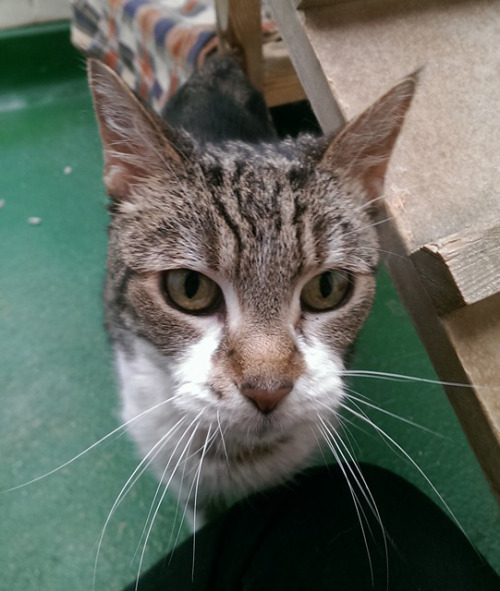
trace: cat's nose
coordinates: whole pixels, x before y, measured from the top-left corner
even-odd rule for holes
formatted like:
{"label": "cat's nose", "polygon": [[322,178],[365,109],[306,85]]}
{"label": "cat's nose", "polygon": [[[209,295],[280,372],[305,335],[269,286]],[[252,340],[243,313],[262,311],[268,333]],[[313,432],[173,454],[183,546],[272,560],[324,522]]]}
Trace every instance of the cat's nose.
{"label": "cat's nose", "polygon": [[253,384],[244,384],[241,388],[242,394],[250,400],[259,410],[265,414],[272,412],[277,406],[293,389],[293,382],[287,382],[279,385],[281,386],[268,389],[268,388],[257,387]]}

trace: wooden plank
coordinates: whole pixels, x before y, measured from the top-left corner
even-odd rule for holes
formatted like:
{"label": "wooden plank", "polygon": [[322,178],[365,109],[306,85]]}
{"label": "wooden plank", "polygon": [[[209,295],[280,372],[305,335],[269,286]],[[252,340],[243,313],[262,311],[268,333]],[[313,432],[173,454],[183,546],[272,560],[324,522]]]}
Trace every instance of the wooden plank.
{"label": "wooden plank", "polygon": [[385,264],[435,368],[440,380],[449,384],[444,388],[497,499],[500,504],[500,343],[500,295],[496,295],[473,305],[461,308],[443,317],[439,316],[417,270],[406,255],[406,245],[395,224],[384,224],[384,229],[380,234],[381,248],[388,253],[384,258]]}
{"label": "wooden plank", "polygon": [[500,438],[500,293],[475,304],[453,312],[441,320],[448,339],[460,361],[468,383],[475,386],[469,393],[462,388],[449,389],[450,399],[456,411],[500,503],[500,459],[498,447]]}
{"label": "wooden plank", "polygon": [[263,47],[263,90],[266,101],[269,107],[275,106],[291,102],[295,102],[306,98],[305,92],[298,78],[293,65],[289,57],[287,49],[282,41],[265,43]]}
{"label": "wooden plank", "polygon": [[500,219],[499,225],[488,228],[471,228],[436,241],[429,243],[410,256],[422,278],[439,314],[443,314],[463,306],[475,303],[500,292]]}
{"label": "wooden plank", "polygon": [[274,18],[283,37],[301,84],[310,100],[316,116],[325,133],[336,132],[345,122],[343,115],[330,89],[328,78],[322,67],[315,50],[310,42],[304,25],[302,13],[293,9],[289,0],[271,0],[270,4]]}
{"label": "wooden plank", "polygon": [[262,44],[261,9],[260,0],[216,0],[217,26],[221,50],[233,52],[237,58],[241,60],[243,68],[254,85],[259,89],[263,89]]}
{"label": "wooden plank", "polygon": [[232,53],[240,62],[253,84],[263,92],[267,103],[270,107],[294,101],[303,100],[306,96],[290,59],[283,41],[268,42],[264,44],[261,25],[261,9],[259,0],[216,0],[217,26],[221,50]]}

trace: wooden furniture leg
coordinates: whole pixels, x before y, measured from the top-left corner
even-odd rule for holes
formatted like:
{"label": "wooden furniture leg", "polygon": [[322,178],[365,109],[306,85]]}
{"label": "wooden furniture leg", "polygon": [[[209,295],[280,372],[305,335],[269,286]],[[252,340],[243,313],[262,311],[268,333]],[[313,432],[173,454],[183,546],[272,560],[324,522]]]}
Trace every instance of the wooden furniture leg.
{"label": "wooden furniture leg", "polygon": [[298,101],[306,98],[303,89],[288,55],[286,48],[281,39],[263,41],[263,34],[261,20],[261,0],[216,0],[217,27],[221,51],[232,52],[239,61],[254,85],[263,92],[268,106],[272,107],[285,103]]}

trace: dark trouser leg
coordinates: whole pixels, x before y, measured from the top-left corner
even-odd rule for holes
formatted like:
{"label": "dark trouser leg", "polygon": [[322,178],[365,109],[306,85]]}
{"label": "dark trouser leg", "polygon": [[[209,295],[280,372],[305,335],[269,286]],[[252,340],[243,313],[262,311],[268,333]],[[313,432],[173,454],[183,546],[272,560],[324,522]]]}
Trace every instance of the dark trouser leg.
{"label": "dark trouser leg", "polygon": [[[476,552],[458,528],[441,510],[416,488],[395,475],[379,468],[362,464],[361,468],[370,492],[365,495],[353,484],[359,503],[357,510],[340,466],[312,469],[299,476],[294,482],[256,495],[231,508],[226,514],[197,533],[194,578],[192,579],[192,538],[188,540],[144,575],[139,584],[140,591],[263,591],[267,590],[342,591],[369,591],[500,591],[500,579]],[[372,495],[385,530],[385,536],[370,502]],[[126,591],[134,590],[133,584]]]}

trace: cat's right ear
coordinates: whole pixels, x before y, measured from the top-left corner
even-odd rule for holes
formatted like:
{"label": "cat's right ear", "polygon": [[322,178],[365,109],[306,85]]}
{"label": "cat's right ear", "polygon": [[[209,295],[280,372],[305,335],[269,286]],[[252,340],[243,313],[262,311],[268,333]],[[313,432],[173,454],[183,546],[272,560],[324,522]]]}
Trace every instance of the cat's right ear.
{"label": "cat's right ear", "polygon": [[89,84],[91,89],[103,147],[105,167],[104,172],[104,182],[109,196],[116,201],[129,200],[133,187],[157,172],[168,170],[177,170],[184,165],[181,157],[167,137],[168,129],[154,113],[148,111],[116,73],[100,61],[92,59],[88,61]]}
{"label": "cat's right ear", "polygon": [[332,141],[319,164],[319,168],[334,173],[361,190],[365,199],[375,212],[380,204],[380,197],[382,196],[384,179],[389,160],[414,95],[420,71],[417,72],[403,80],[344,128]]}

